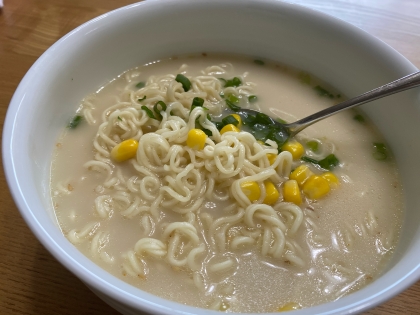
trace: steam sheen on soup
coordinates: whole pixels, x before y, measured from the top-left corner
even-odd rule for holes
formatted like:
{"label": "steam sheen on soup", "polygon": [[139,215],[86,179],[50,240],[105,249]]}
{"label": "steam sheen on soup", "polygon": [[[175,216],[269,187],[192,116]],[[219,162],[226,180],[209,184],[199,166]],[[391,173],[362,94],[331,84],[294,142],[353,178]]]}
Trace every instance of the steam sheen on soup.
{"label": "steam sheen on soup", "polygon": [[195,306],[229,312],[267,312],[297,309],[335,300],[368,284],[384,269],[398,238],[402,213],[402,194],[395,163],[384,141],[364,115],[349,111],[338,114],[308,128],[293,139],[285,140],[266,115],[246,116],[235,113],[240,108],[256,109],[277,119],[291,122],[341,101],[341,96],[309,74],[266,61],[226,56],[203,56],[176,58],[156,62],[127,71],[82,101],[74,117],[58,140],[51,170],[52,200],[62,232],[80,251],[113,275],[141,289],[170,300]]}

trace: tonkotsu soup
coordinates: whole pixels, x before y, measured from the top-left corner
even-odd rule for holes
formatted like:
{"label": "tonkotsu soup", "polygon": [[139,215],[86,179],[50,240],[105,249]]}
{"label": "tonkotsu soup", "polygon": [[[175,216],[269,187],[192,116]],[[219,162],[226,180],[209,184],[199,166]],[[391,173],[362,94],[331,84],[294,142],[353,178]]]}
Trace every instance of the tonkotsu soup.
{"label": "tonkotsu soup", "polygon": [[181,303],[228,312],[271,312],[303,308],[335,300],[368,284],[384,270],[398,239],[402,215],[402,192],[395,163],[383,139],[364,115],[351,111],[340,113],[308,128],[293,139],[285,140],[267,115],[245,116],[234,113],[241,108],[254,108],[274,118],[290,122],[342,101],[339,94],[309,74],[270,62],[250,58],[204,55],[155,62],[127,71],[84,99],[57,142],[51,170],[51,190],[53,203],[62,232],[81,252],[115,276],[145,291]]}

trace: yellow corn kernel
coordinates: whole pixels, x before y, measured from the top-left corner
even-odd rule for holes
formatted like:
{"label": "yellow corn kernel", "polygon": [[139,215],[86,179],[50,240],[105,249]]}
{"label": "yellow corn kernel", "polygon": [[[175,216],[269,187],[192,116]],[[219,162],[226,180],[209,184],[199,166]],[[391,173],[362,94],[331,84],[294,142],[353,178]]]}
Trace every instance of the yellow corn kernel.
{"label": "yellow corn kernel", "polygon": [[238,132],[240,131],[236,126],[232,124],[227,124],[229,125],[226,125],[221,129],[220,133],[221,135],[225,133],[226,132],[231,131]]}
{"label": "yellow corn kernel", "polygon": [[302,186],[305,182],[310,176],[314,175],[307,165],[301,165],[298,167],[290,174],[289,179],[294,180],[296,180],[299,186]]}
{"label": "yellow corn kernel", "polygon": [[281,312],[296,310],[300,309],[301,307],[300,305],[294,302],[290,302],[285,304],[276,311]]}
{"label": "yellow corn kernel", "polygon": [[293,159],[296,160],[300,158],[303,154],[304,153],[304,149],[303,145],[296,141],[290,141],[292,142],[287,142],[280,148],[284,151],[289,151],[292,155]]}
{"label": "yellow corn kernel", "polygon": [[204,149],[206,138],[207,140],[207,136],[202,130],[198,129],[192,129],[188,132],[187,141],[187,146],[188,146],[193,149],[200,150]]}
{"label": "yellow corn kernel", "polygon": [[296,180],[289,180],[284,183],[283,188],[283,193],[284,201],[289,202],[291,202],[297,205],[299,205],[302,203],[302,199],[300,191],[300,189]]}
{"label": "yellow corn kernel", "polygon": [[246,181],[248,182],[244,182],[240,185],[243,192],[248,198],[251,202],[257,201],[260,197],[261,193],[258,183],[257,183],[253,181]]}
{"label": "yellow corn kernel", "polygon": [[331,188],[334,188],[338,186],[339,185],[339,181],[337,177],[331,172],[326,172],[321,175],[321,176],[328,181],[329,184]]}
{"label": "yellow corn kernel", "polygon": [[270,181],[265,181],[264,184],[266,192],[266,195],[263,201],[264,204],[271,205],[275,203],[278,199],[279,197],[279,193],[277,189],[274,184]]}
{"label": "yellow corn kernel", "polygon": [[237,126],[236,127],[240,128],[242,125],[242,120],[240,116],[241,115],[236,114],[232,114],[229,116],[232,116],[239,122]]}
{"label": "yellow corn kernel", "polygon": [[132,158],[136,156],[138,145],[138,141],[137,141],[133,139],[130,139],[123,141],[114,147],[111,152],[111,157],[114,161],[118,162],[122,162]]}
{"label": "yellow corn kernel", "polygon": [[267,157],[269,161],[270,165],[274,164],[275,160],[276,162],[277,154],[273,154],[269,153],[268,152]]}
{"label": "yellow corn kernel", "polygon": [[319,199],[323,197],[327,194],[328,194],[330,190],[330,186],[328,181],[324,178],[320,176],[316,175],[313,175],[307,179],[303,186],[303,192],[311,199]]}

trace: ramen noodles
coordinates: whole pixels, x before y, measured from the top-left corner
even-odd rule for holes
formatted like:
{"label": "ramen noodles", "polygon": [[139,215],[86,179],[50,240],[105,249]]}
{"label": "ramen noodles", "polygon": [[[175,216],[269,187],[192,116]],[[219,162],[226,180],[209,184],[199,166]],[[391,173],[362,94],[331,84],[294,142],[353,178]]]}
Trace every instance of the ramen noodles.
{"label": "ramen noodles", "polygon": [[[302,308],[337,299],[366,285],[384,269],[398,238],[402,209],[402,195],[395,164],[385,143],[363,115],[348,111],[311,126],[293,139],[289,139],[282,128],[275,125],[270,117],[290,122],[341,101],[341,96],[309,74],[265,61],[205,55],[179,58],[156,62],[127,71],[82,101],[75,115],[58,141],[51,171],[52,200],[62,232],[79,250],[110,273],[139,288],[167,299],[195,306],[229,312],[269,312]],[[241,108],[257,109],[261,114],[245,115]]]}

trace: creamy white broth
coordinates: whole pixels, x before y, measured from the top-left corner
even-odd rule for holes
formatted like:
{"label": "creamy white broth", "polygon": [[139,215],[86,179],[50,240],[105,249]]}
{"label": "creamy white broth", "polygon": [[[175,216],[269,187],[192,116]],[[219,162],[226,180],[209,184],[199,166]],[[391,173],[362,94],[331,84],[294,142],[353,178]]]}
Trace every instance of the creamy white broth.
{"label": "creamy white broth", "polygon": [[[102,220],[95,210],[95,198],[110,189],[102,187],[105,175],[88,170],[83,165],[94,158],[96,152],[93,143],[104,110],[113,105],[127,84],[143,81],[153,75],[178,74],[183,64],[187,76],[199,76],[201,70],[213,65],[227,64],[225,78],[243,75],[247,81],[255,83],[252,93],[258,96],[257,106],[264,112],[291,122],[338,102],[342,99],[318,96],[313,87],[319,84],[333,91],[313,78],[309,86],[299,79],[300,72],[287,67],[269,63],[258,65],[252,59],[221,56],[193,56],[162,61],[128,71],[85,99],[80,108],[82,116],[86,109],[92,107],[91,113],[96,122],[90,126],[86,118],[75,129],[66,129],[58,141],[51,169],[51,185],[52,197],[60,227],[66,236],[75,229],[89,231],[85,239],[75,244],[79,250],[107,271],[129,283],[153,294],[185,304],[234,312],[271,312],[291,303],[306,307],[333,300],[360,288],[372,281],[384,269],[398,238],[402,214],[402,193],[395,164],[390,156],[385,162],[372,158],[373,142],[385,142],[369,122],[361,123],[353,119],[355,112],[349,111],[335,115],[308,128],[296,137],[301,143],[318,138],[326,152],[332,152],[340,159],[340,165],[333,170],[341,184],[324,198],[302,205],[304,220],[297,232],[291,239],[301,249],[295,249],[306,264],[299,266],[285,259],[262,256],[259,247],[251,246],[236,250],[227,249],[225,253],[206,257],[209,266],[230,258],[233,265],[227,272],[217,273],[206,267],[203,273],[205,287],[198,291],[190,270],[169,266],[165,259],[145,258],[147,265],[147,276],[133,277],[122,267],[127,260],[127,254],[139,239],[146,237],[138,216],[129,219],[121,215],[117,206],[110,217]],[[205,200],[199,211],[216,217],[225,215],[226,201]],[[126,162],[115,164],[125,178],[133,175],[134,168]],[[167,211],[161,221],[186,220],[185,216]],[[102,233],[106,234],[96,251],[91,249],[94,238]],[[151,235],[158,237],[162,232],[157,226]],[[201,228],[207,229],[203,219]]]}

